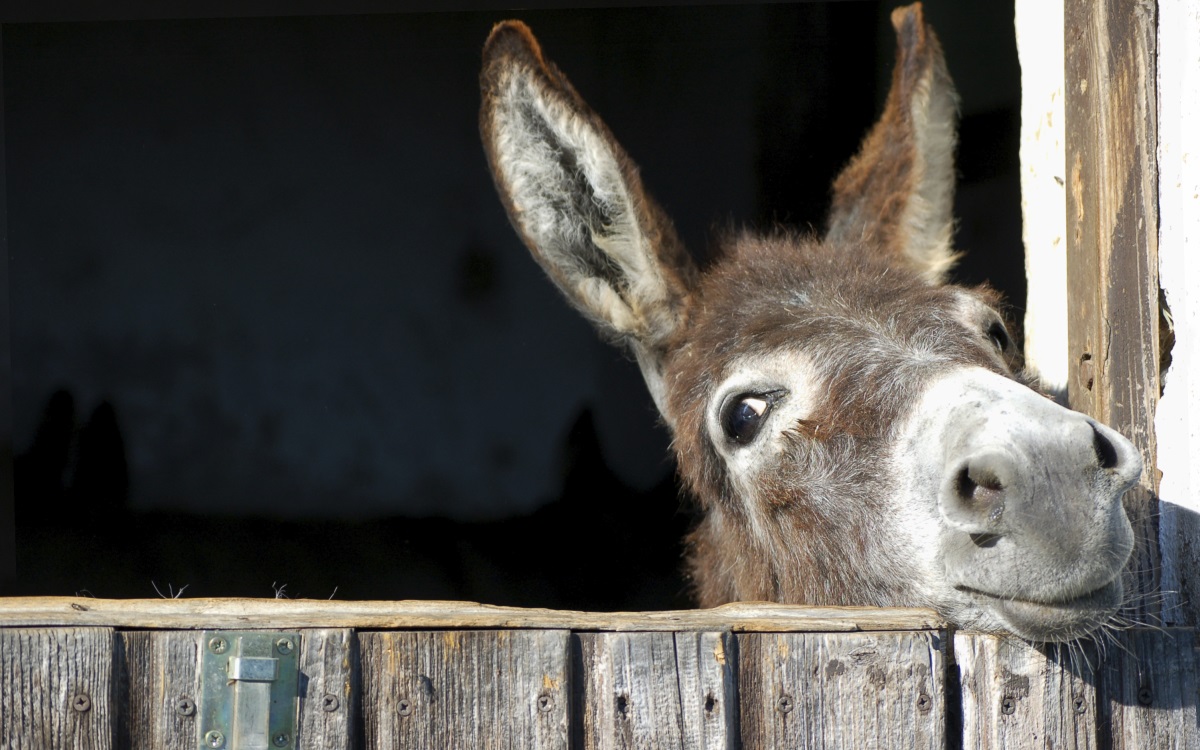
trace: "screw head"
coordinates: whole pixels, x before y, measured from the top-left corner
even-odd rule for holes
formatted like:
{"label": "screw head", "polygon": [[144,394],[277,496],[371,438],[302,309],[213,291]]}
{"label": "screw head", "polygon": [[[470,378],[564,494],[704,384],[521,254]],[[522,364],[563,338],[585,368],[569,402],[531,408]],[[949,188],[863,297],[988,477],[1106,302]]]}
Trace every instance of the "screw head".
{"label": "screw head", "polygon": [[923,692],[918,695],[916,704],[919,711],[924,712],[928,712],[932,706],[932,702],[930,696]]}
{"label": "screw head", "polygon": [[539,711],[544,713],[549,712],[554,708],[554,699],[548,694],[540,694],[537,699],[537,706]]}
{"label": "screw head", "polygon": [[777,710],[785,714],[791,712],[795,707],[793,698],[789,695],[785,694],[779,697],[777,701]]}
{"label": "screw head", "polygon": [[322,703],[322,709],[326,712],[334,712],[340,707],[340,702],[337,696],[332,694],[327,694],[323,696]]}
{"label": "screw head", "polygon": [[294,648],[294,644],[292,640],[287,638],[281,638],[276,643],[276,648],[281,655],[286,655],[292,652]]}
{"label": "screw head", "polygon": [[277,747],[285,747],[290,741],[290,736],[286,733],[280,732],[273,737],[273,744]]}
{"label": "screw head", "polygon": [[71,707],[77,712],[83,713],[89,711],[91,707],[90,697],[86,693],[75,694],[71,702]]}
{"label": "screw head", "polygon": [[1015,713],[1016,700],[1011,696],[1003,696],[1001,703],[1001,712],[1005,715],[1011,715]]}
{"label": "screw head", "polygon": [[413,707],[411,702],[407,698],[402,698],[397,703],[397,708],[399,715],[406,717],[411,715]]}
{"label": "screw head", "polygon": [[1083,697],[1079,696],[1073,697],[1073,707],[1076,714],[1082,715],[1086,713],[1087,709],[1087,704]]}
{"label": "screw head", "polygon": [[216,654],[222,654],[228,649],[228,642],[223,637],[214,637],[209,642],[209,647],[212,652]]}
{"label": "screw head", "polygon": [[195,711],[195,705],[193,700],[187,697],[181,697],[175,701],[175,710],[178,715],[187,717],[193,715]]}
{"label": "screw head", "polygon": [[207,746],[214,749],[223,747],[225,743],[225,737],[220,731],[212,730],[205,734],[204,742]]}
{"label": "screw head", "polygon": [[1153,693],[1149,686],[1143,686],[1138,690],[1137,699],[1140,704],[1144,706],[1150,706],[1153,702]]}

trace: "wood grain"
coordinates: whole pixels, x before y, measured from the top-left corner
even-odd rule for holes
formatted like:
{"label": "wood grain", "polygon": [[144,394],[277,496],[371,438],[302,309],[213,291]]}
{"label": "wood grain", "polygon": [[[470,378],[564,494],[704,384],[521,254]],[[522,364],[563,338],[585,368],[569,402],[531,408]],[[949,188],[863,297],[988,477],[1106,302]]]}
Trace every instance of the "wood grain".
{"label": "wood grain", "polygon": [[262,628],[281,629],[313,628],[406,629],[479,628],[533,628],[593,631],[693,631],[840,632],[938,629],[945,624],[934,611],[922,609],[847,607],[807,607],[757,602],[736,603],[710,609],[646,612],[597,613],[495,606],[465,602],[429,601],[347,601],[255,599],[174,599],[112,600],[77,597],[0,597],[0,627],[31,626],[74,626],[95,625],[127,628],[228,629]]}
{"label": "wood grain", "polygon": [[[1068,182],[1067,199],[1068,342],[1070,348],[1069,405],[1117,429],[1133,441],[1141,453],[1146,466],[1140,486],[1126,495],[1125,502],[1138,544],[1133,564],[1141,594],[1157,593],[1162,562],[1158,552],[1156,441],[1153,422],[1160,391],[1157,174],[1156,69],[1156,5],[1151,0],[1065,0],[1065,105]],[[1157,596],[1140,601],[1136,615],[1160,621]]]}
{"label": "wood grain", "polygon": [[1161,631],[1144,629],[1117,634],[1116,642],[1108,647],[1100,671],[1100,719],[1102,736],[1111,736],[1113,750],[1179,750],[1200,748],[1200,726],[1198,722],[1197,704],[1200,679],[1194,630],[1188,629],[1169,629]]}
{"label": "wood grain", "polygon": [[436,748],[537,750],[568,747],[570,705],[568,631],[559,630],[522,631],[454,631],[368,632],[358,634],[363,680],[362,715],[365,747],[381,750],[396,748]]}
{"label": "wood grain", "polygon": [[1091,650],[1036,646],[1017,639],[959,633],[954,638],[954,656],[960,670],[964,750],[1000,748],[1024,749],[1031,748],[1091,749],[1097,747],[1097,717],[1094,667],[1097,657]]}
{"label": "wood grain", "polygon": [[738,636],[739,690],[742,744],[748,748],[937,748],[945,747],[945,697],[941,634],[925,633],[813,634],[745,634]]}
{"label": "wood grain", "polygon": [[354,746],[355,717],[359,709],[360,692],[358,666],[357,639],[351,629],[301,629],[301,650],[299,656],[299,665],[301,673],[299,727],[298,737],[300,750],[347,750]]}
{"label": "wood grain", "polygon": [[628,748],[684,748],[700,750],[723,750],[737,747],[737,707],[733,639],[730,633],[582,633],[575,636],[574,668],[576,717],[573,747],[583,750],[614,750]]}
{"label": "wood grain", "polygon": [[117,642],[120,680],[118,734],[120,746],[138,750],[192,750],[196,747],[199,688],[197,668],[201,645],[201,633],[197,631],[126,631],[119,633]]}
{"label": "wood grain", "polygon": [[115,722],[113,654],[114,634],[110,628],[64,629],[51,630],[37,629],[0,629],[0,746],[10,750],[108,750],[114,746]]}

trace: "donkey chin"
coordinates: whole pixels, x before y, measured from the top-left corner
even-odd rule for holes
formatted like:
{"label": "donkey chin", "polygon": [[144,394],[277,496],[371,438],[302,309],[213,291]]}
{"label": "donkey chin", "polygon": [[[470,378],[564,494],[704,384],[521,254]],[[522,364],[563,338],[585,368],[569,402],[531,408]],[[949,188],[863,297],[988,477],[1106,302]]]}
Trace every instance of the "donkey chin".
{"label": "donkey chin", "polygon": [[912,478],[913,517],[913,549],[922,550],[936,590],[929,592],[938,609],[958,626],[990,632],[1008,632],[1033,641],[1066,641],[1084,636],[1110,621],[1125,600],[1121,574],[1133,550],[1133,533],[1121,501],[1123,494],[1138,482],[1143,469],[1140,454],[1128,439],[1083,414],[1060,407],[1047,398],[1007,378],[980,367],[965,367],[939,378],[924,393],[905,428],[896,460],[902,473]]}

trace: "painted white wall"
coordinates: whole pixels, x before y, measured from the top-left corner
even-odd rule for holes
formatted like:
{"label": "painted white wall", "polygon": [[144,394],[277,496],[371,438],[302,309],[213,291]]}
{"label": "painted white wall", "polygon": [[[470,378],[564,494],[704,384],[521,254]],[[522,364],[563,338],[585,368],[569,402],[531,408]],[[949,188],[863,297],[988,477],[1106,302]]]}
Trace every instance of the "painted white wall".
{"label": "painted white wall", "polygon": [[1160,281],[1173,317],[1176,340],[1155,422],[1158,447],[1157,464],[1162,473],[1159,496],[1163,499],[1160,526],[1160,542],[1164,560],[1162,587],[1167,596],[1168,623],[1179,604],[1184,560],[1191,557],[1181,555],[1180,542],[1197,527],[1195,514],[1200,512],[1200,360],[1200,261],[1192,256],[1200,251],[1200,42],[1200,7],[1192,0],[1159,0],[1158,69],[1159,132],[1158,137],[1160,237],[1159,242]]}
{"label": "painted white wall", "polygon": [[1022,90],[1020,155],[1023,229],[1028,285],[1028,295],[1025,322],[1025,348],[1027,363],[1040,374],[1044,384],[1057,391],[1066,390],[1068,364],[1066,282],[1065,128],[1063,87],[1064,69],[1064,10],[1062,0],[1015,0],[1015,21]]}

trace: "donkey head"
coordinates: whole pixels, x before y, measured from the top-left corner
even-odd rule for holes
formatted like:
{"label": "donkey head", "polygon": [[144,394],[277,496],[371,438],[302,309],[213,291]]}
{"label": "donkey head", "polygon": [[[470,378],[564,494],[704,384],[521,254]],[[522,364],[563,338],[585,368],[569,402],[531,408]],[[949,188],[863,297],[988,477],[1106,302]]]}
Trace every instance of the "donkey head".
{"label": "donkey head", "polygon": [[1125,438],[1081,414],[1067,410],[1023,384],[1019,358],[991,291],[943,283],[955,256],[951,249],[956,97],[937,40],[916,4],[893,12],[899,50],[886,110],[834,185],[833,207],[824,238],[784,233],[735,237],[711,267],[701,271],[691,261],[667,218],[643,189],[636,166],[519,21],[497,24],[484,48],[481,129],[494,180],[514,226],[535,257],[568,299],[606,335],[631,349],[674,440],[681,476],[700,504],[702,518],[690,539],[690,567],[701,606],[752,599],[823,605],[930,606],[959,626],[1050,641],[1075,638],[1105,623],[1122,603],[1121,571],[1132,550],[1132,532],[1119,499],[1142,473],[1140,455]]}

